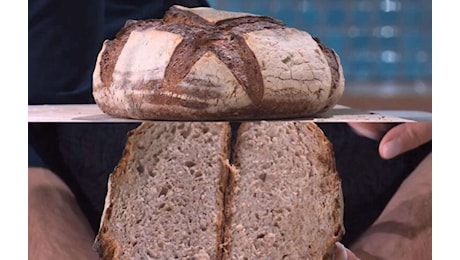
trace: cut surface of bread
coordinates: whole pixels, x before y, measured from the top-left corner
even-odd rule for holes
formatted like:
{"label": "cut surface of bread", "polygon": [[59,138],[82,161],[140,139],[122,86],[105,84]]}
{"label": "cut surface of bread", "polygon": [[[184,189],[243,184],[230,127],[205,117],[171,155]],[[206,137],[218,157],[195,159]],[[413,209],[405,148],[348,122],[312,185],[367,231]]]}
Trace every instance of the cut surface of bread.
{"label": "cut surface of bread", "polygon": [[343,233],[342,217],[343,209],[340,180],[335,168],[334,156],[331,145],[322,132],[314,123],[290,122],[274,122],[244,122],[239,128],[231,159],[230,124],[221,122],[146,122],[131,132],[121,161],[110,176],[104,211],[99,232],[94,245],[103,259],[317,259],[322,259],[331,255],[331,249]]}
{"label": "cut surface of bread", "polygon": [[145,123],[131,133],[121,161],[111,176],[99,233],[94,246],[104,259],[219,259],[220,246],[222,239],[222,231],[223,185],[221,181],[226,179],[226,172],[221,160],[226,159],[230,130],[228,124],[214,123]]}
{"label": "cut surface of bread", "polygon": [[320,128],[311,123],[281,122],[260,122],[256,123],[243,123],[240,128],[234,153],[235,157],[233,163],[236,170],[232,180],[234,187],[230,200],[234,203],[227,205],[231,224],[230,232],[226,234],[230,242],[229,259],[320,259],[329,254],[336,241],[340,240],[343,232],[342,221],[343,204],[340,180],[336,170],[332,147]]}

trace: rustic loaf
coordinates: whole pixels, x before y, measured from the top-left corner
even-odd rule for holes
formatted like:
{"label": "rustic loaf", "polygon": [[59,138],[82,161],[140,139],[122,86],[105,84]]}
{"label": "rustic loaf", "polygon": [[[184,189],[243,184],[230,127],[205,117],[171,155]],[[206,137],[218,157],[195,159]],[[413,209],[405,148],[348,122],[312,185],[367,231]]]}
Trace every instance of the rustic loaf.
{"label": "rustic loaf", "polygon": [[236,138],[235,150],[231,153],[230,128],[228,123],[169,122],[145,122],[130,134],[122,159],[110,177],[104,212],[95,246],[103,259],[321,259],[331,256],[331,250],[343,233],[342,218],[343,209],[339,177],[336,171],[331,145],[317,126],[313,123],[275,122],[242,123]]}
{"label": "rustic loaf", "polygon": [[344,76],[338,55],[311,36],[307,32],[285,26],[282,22],[269,17],[243,13],[221,11],[210,8],[187,8],[180,6],[173,6],[161,20],[129,21],[113,40],[106,40],[98,56],[93,76],[93,95],[96,102],[103,112],[115,116],[142,119],[217,120],[300,117],[310,116],[328,110],[338,102],[344,90]]}

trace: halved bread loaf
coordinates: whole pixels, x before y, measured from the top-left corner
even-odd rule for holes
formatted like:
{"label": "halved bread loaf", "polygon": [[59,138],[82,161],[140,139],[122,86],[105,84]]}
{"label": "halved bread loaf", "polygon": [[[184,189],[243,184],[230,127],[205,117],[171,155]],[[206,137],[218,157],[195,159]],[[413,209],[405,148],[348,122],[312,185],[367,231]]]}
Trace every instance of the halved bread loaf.
{"label": "halved bread loaf", "polygon": [[95,246],[103,259],[219,259],[221,251],[219,247],[222,240],[223,206],[223,189],[227,174],[221,160],[226,159],[230,132],[229,125],[221,123],[144,123],[130,134],[122,159],[110,177],[104,210],[98,235],[96,239]]}
{"label": "halved bread loaf", "polygon": [[240,128],[234,152],[233,164],[236,170],[232,176],[233,192],[230,196],[232,203],[228,205],[227,214],[231,219],[230,229],[227,233],[230,249],[227,259],[320,259],[329,254],[343,233],[342,218],[343,206],[340,180],[336,170],[332,147],[320,128],[313,123],[279,122],[260,122],[256,123],[243,123]]}
{"label": "halved bread loaf", "polygon": [[335,166],[331,145],[318,127],[312,123],[288,122],[243,122],[238,132],[233,157],[234,166],[228,160],[230,149],[230,127],[229,123],[167,122],[145,122],[130,134],[122,159],[110,177],[105,208],[95,246],[103,259],[322,259],[328,256],[333,245],[342,236],[342,204],[340,182]]}

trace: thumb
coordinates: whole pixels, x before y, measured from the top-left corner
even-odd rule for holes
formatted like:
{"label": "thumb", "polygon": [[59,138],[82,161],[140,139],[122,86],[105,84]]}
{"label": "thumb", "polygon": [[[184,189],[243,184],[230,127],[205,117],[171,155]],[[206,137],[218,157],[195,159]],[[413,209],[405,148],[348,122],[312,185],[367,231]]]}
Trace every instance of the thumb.
{"label": "thumb", "polygon": [[353,252],[352,252],[339,242],[338,242],[334,245],[336,245],[335,254],[335,258],[333,259],[340,260],[358,260],[360,259],[356,257]]}
{"label": "thumb", "polygon": [[403,153],[416,148],[426,143],[432,139],[432,122],[417,122],[415,123],[406,123],[398,125],[393,128],[387,132],[380,142],[379,148],[379,152],[383,159],[390,159],[395,157]]}

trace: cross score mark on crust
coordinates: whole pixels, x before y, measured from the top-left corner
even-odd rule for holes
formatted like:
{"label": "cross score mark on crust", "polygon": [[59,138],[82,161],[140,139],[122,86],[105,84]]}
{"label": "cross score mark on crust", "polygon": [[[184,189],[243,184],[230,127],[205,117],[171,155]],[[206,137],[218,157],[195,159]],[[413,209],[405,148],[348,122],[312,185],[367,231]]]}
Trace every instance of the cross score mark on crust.
{"label": "cross score mark on crust", "polygon": [[[264,92],[264,87],[263,80],[259,64],[254,54],[244,40],[243,35],[249,32],[266,29],[276,29],[285,27],[282,23],[272,18],[261,16],[248,16],[218,21],[214,24],[191,12],[178,9],[173,7],[165,16],[163,24],[158,27],[158,30],[164,30],[180,34],[183,38],[182,42],[178,45],[174,52],[166,69],[162,87],[173,88],[182,81],[192,68],[195,63],[207,52],[210,51],[215,54],[217,58],[225,64],[232,73],[243,88],[254,105],[259,105],[262,100]],[[177,27],[177,23],[181,23],[182,27]]]}

